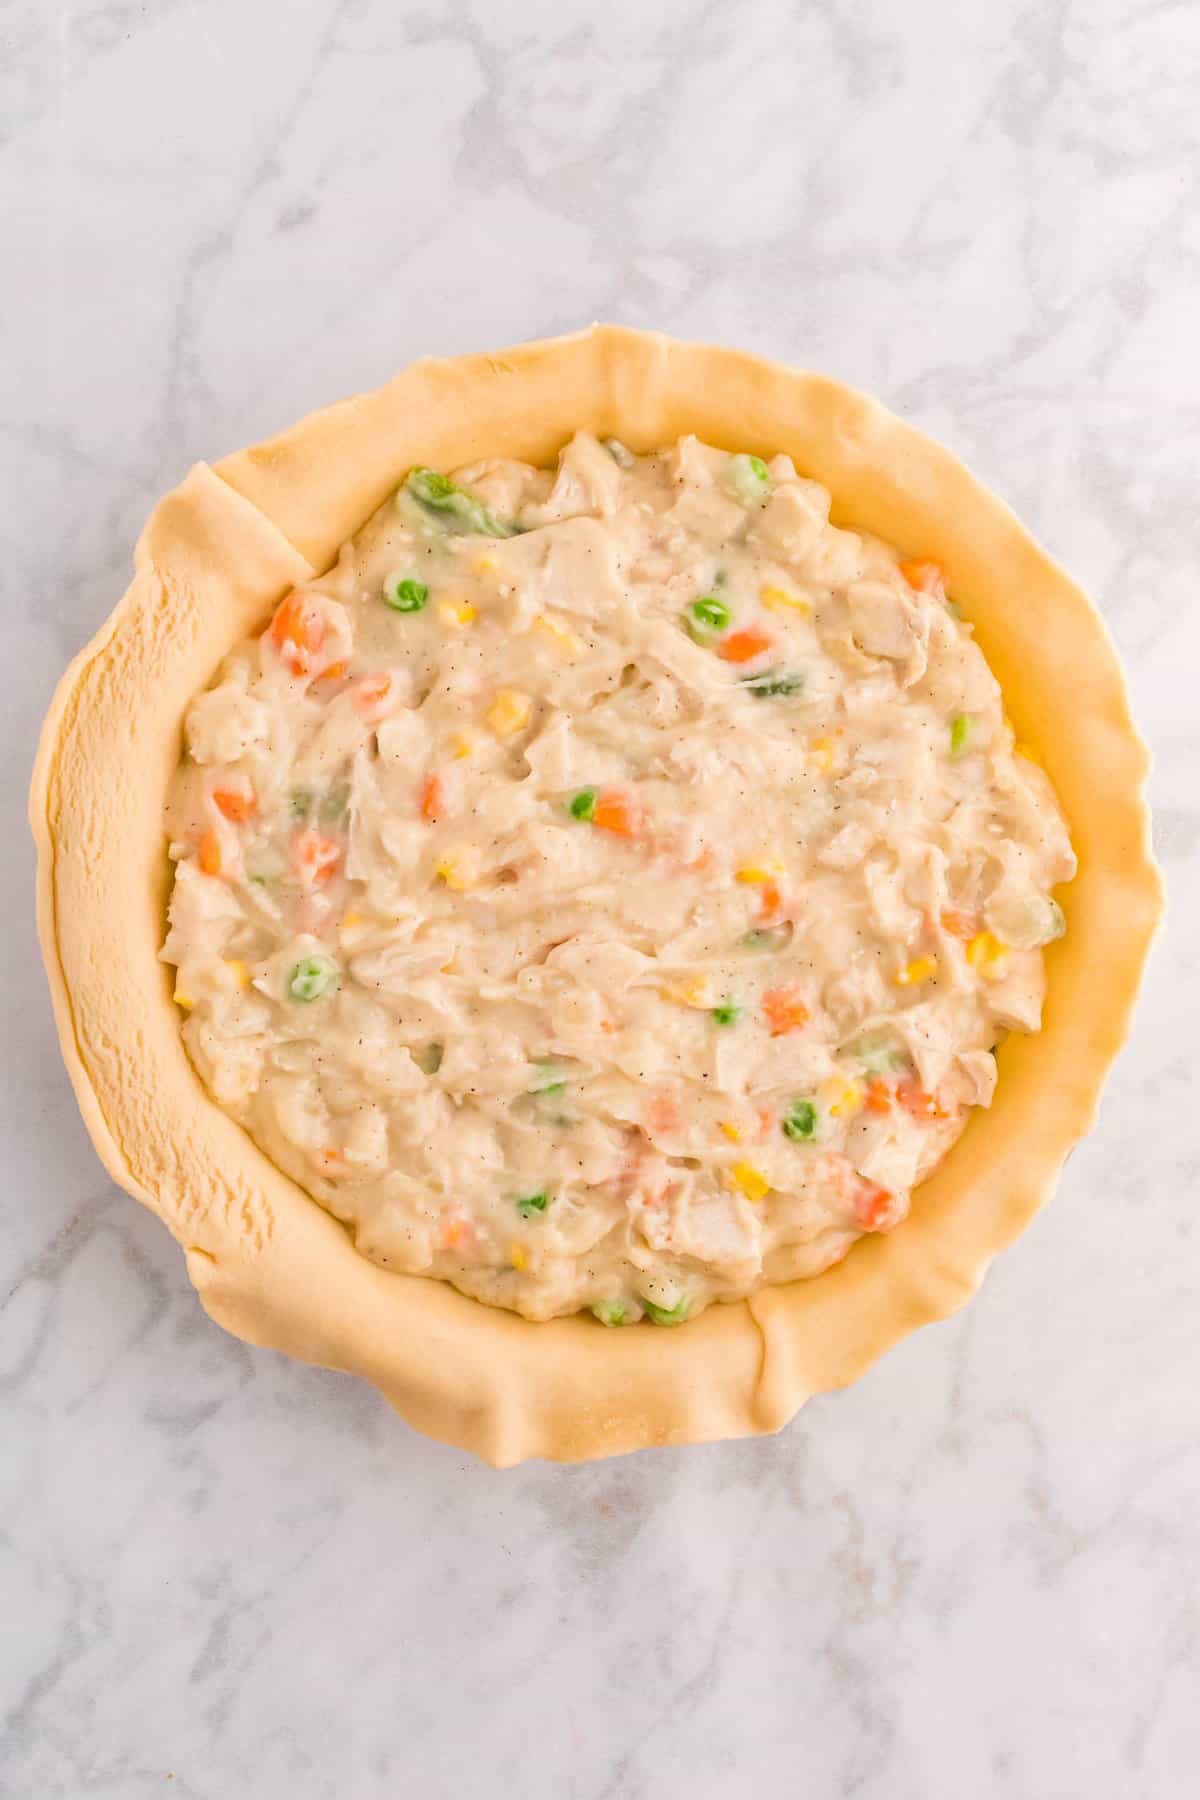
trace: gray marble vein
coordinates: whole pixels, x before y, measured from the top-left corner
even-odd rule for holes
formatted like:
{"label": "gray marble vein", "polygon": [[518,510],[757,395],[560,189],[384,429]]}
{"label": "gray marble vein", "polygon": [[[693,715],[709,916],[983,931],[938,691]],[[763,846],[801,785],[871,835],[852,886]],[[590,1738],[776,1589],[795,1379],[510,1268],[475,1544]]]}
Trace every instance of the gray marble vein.
{"label": "gray marble vein", "polygon": [[[0,741],[11,900],[5,914],[0,1255],[0,1793],[18,1800],[370,1800],[383,1795],[629,1800],[766,1793],[879,1800],[1170,1800],[1194,1790],[1200,1757],[1200,1224],[1200,456],[1200,7],[1150,0],[915,0],[907,6],[789,0],[390,0],[9,0],[0,7],[0,560],[9,683]],[[1131,1042],[1058,1195],[964,1314],[907,1342],[848,1393],[815,1401],[778,1439],[499,1475],[410,1432],[366,1387],[241,1346],[206,1321],[167,1234],[109,1184],[89,1147],[60,1063],[33,937],[24,795],[36,729],[58,672],[112,607],[148,506],[189,467],[387,376],[415,355],[497,346],[599,317],[734,343],[860,382],[962,454],[1097,596],[1127,664],[1138,716],[1156,748],[1156,839],[1173,898]]]}

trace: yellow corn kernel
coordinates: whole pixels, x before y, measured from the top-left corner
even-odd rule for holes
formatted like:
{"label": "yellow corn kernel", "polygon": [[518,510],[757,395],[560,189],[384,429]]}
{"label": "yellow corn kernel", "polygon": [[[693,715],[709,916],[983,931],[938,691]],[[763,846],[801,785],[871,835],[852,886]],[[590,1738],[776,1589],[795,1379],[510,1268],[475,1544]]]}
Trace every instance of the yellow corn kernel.
{"label": "yellow corn kernel", "polygon": [[734,1184],[751,1203],[758,1204],[769,1191],[771,1184],[759,1170],[749,1163],[739,1162],[732,1167],[729,1173]]}
{"label": "yellow corn kernel", "polygon": [[467,734],[460,734],[453,740],[453,752],[456,759],[466,759],[472,754],[475,747],[474,739]]}
{"label": "yellow corn kernel", "polygon": [[484,716],[489,727],[498,737],[509,737],[524,729],[530,719],[532,707],[529,697],[518,689],[501,688]]}
{"label": "yellow corn kernel", "polygon": [[1024,759],[1042,767],[1042,760],[1037,750],[1029,744],[1024,742],[1018,742],[1014,745],[1015,753]]}
{"label": "yellow corn kernel", "polygon": [[246,963],[242,959],[225,959],[224,965],[233,977],[238,987],[245,988],[249,985],[250,977]]}
{"label": "yellow corn kernel", "polygon": [[437,603],[437,614],[444,624],[457,628],[469,625],[477,616],[477,608],[470,602],[444,599]]}
{"label": "yellow corn kernel", "polygon": [[556,647],[569,657],[578,656],[583,646],[575,633],[560,620],[549,614],[540,614],[533,623],[554,643]]}
{"label": "yellow corn kernel", "polygon": [[509,1259],[512,1267],[518,1271],[524,1271],[528,1265],[528,1253],[525,1246],[518,1242],[510,1244],[509,1253]]}
{"label": "yellow corn kernel", "polygon": [[177,985],[173,995],[174,1002],[186,1011],[190,1011],[195,1005],[195,999],[181,987]]}
{"label": "yellow corn kernel", "polygon": [[783,864],[775,859],[761,863],[754,863],[743,865],[736,870],[735,878],[738,882],[749,885],[761,885],[771,882],[784,872]]}
{"label": "yellow corn kernel", "polygon": [[733,1121],[723,1120],[720,1124],[720,1129],[730,1141],[736,1143],[741,1141],[742,1135],[740,1128]]}
{"label": "yellow corn kernel", "polygon": [[493,554],[483,554],[477,558],[474,564],[474,573],[479,576],[485,576],[495,572],[498,566],[497,560]]}
{"label": "yellow corn kernel", "polygon": [[834,759],[834,745],[828,737],[823,737],[814,741],[810,747],[810,756],[817,768],[824,772],[828,772],[832,767]]}
{"label": "yellow corn kernel", "polygon": [[660,990],[663,997],[678,1004],[691,1007],[707,1008],[712,1002],[710,980],[705,976],[695,976],[665,987]]}
{"label": "yellow corn kernel", "polygon": [[925,956],[913,960],[895,974],[893,978],[896,985],[903,986],[919,985],[936,975],[938,966],[935,957]]}
{"label": "yellow corn kernel", "polygon": [[833,1078],[821,1086],[820,1096],[829,1113],[835,1117],[849,1117],[861,1110],[864,1099],[864,1090],[862,1084],[856,1081],[839,1078]]}
{"label": "yellow corn kernel", "polygon": [[448,888],[455,892],[466,892],[473,886],[477,875],[476,855],[468,848],[446,854],[436,863],[435,872]]}
{"label": "yellow corn kernel", "polygon": [[770,611],[792,611],[803,616],[811,615],[812,603],[805,598],[773,585],[765,585],[760,590],[759,598],[762,604]]}
{"label": "yellow corn kernel", "polygon": [[358,909],[349,909],[343,916],[339,929],[340,944],[351,953],[364,947],[370,939],[374,928]]}
{"label": "yellow corn kernel", "polygon": [[1008,953],[1008,946],[985,929],[969,940],[966,951],[969,964],[978,970],[984,979],[997,979],[1003,972],[1002,964]]}

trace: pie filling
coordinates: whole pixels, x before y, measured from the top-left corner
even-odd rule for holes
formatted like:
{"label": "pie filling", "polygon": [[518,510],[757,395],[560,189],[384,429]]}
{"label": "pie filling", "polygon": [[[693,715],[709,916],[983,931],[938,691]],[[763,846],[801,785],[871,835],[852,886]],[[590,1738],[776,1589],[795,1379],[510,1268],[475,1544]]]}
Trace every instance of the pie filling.
{"label": "pie filling", "polygon": [[996,1082],[995,1047],[1007,1031],[1039,1029],[1046,945],[1064,930],[1052,889],[1076,870],[1066,826],[1047,777],[1007,724],[999,688],[933,564],[829,523],[830,495],[781,457],[726,453],[689,438],[647,457],[580,432],[549,471],[496,459],[446,475],[416,468],[323,577],[287,594],[263,634],[238,646],[191,708],[167,820],[175,877],[166,945],[189,1054],[212,1096],[275,1162],[348,1227],[360,1252],[388,1269],[443,1277],[468,1294],[539,1320],[589,1307],[606,1325],[694,1318],[707,1304],[827,1269],[865,1232],[890,1230]]}

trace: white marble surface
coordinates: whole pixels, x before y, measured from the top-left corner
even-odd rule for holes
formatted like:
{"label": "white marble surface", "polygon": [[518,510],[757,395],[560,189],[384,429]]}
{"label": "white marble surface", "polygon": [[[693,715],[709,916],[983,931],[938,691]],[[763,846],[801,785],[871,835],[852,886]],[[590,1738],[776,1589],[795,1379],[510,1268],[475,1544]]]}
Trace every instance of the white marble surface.
{"label": "white marble surface", "polygon": [[[798,1794],[878,1800],[1091,1800],[1194,1792],[1200,1749],[1200,1521],[1198,960],[1200,211],[1196,178],[1200,8],[1103,0],[798,4],[551,0],[8,0],[0,9],[0,316],[3,320],[0,518],[8,683],[2,738],[10,897],[2,939],[4,1185],[0,1224],[0,1792],[17,1800],[438,1795],[587,1800]],[[425,353],[496,346],[596,317],[740,344],[858,381],[961,451],[1097,594],[1129,665],[1139,717],[1155,743],[1158,841],[1174,899],[1130,1047],[1058,1197],[962,1317],[913,1338],[847,1394],[815,1402],[776,1440],[497,1475],[410,1432],[364,1387],[241,1347],[205,1320],[166,1232],[109,1184],[89,1148],[59,1062],[33,939],[24,794],[35,730],[57,674],[118,597],[144,512],[192,461],[242,444]]]}

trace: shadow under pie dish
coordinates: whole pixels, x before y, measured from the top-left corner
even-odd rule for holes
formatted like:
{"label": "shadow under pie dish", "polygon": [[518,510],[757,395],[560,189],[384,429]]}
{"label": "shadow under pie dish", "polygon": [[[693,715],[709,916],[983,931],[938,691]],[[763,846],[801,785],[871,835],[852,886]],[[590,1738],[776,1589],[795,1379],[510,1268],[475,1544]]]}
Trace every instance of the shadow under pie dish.
{"label": "shadow under pie dish", "polygon": [[[368,1377],[419,1428],[504,1465],[534,1454],[566,1459],[778,1429],[811,1393],[847,1383],[911,1327],[954,1311],[1049,1193],[1121,1043],[1161,898],[1146,844],[1145,755],[1101,619],[1006,509],[947,453],[851,389],[745,355],[611,327],[410,369],[382,390],[318,413],[269,443],[193,471],[149,519],[129,593],[62,682],[45,728],[33,789],[41,932],[66,1058],[96,1147],[116,1179],[171,1226],[208,1312],[239,1336]],[[908,826],[932,842],[998,781],[1026,810],[978,813],[990,855],[946,860],[853,840],[867,807],[924,796]],[[520,940],[513,907],[533,867],[553,872],[543,902],[629,925],[581,977],[570,943],[597,938],[585,915],[538,947]],[[588,1315],[526,1319],[548,1263],[569,1274],[548,1304],[685,1324],[604,1330]],[[406,896],[421,894],[423,931],[452,961],[404,962],[396,935]],[[350,1043],[367,1042],[397,1096],[361,1101]],[[453,1173],[473,1265],[427,1160],[435,1149]],[[706,1067],[721,1095],[646,1114]],[[487,1082],[455,1046],[473,994]],[[580,1018],[585,993],[634,995],[625,1018]],[[836,936],[855,907],[871,926],[856,989],[854,941]],[[348,1008],[337,1067],[314,1017]],[[274,1059],[240,1075],[230,1048],[240,1035]],[[648,1258],[599,1252],[632,1224]],[[573,1189],[564,1139],[576,1132],[589,1181]],[[226,916],[253,884],[254,927]],[[754,792],[712,799],[731,768]]]}

